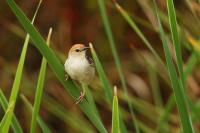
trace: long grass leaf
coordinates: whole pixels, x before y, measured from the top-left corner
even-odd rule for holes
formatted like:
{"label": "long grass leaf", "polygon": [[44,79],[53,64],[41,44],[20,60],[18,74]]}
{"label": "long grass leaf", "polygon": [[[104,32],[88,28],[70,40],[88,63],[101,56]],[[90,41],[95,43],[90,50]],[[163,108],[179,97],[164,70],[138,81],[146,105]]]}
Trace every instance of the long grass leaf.
{"label": "long grass leaf", "polygon": [[[11,126],[14,132],[17,133],[23,133],[23,131],[16,117],[15,116],[14,114],[12,121],[11,122]],[[1,89],[0,90],[0,103],[4,111],[6,111],[6,110],[8,107],[8,102],[6,98]]]}
{"label": "long grass leaf", "polygon": [[136,129],[136,132],[138,133],[140,132],[137,124],[137,120],[135,115],[134,114],[132,106],[129,99],[128,94],[127,86],[125,80],[125,78],[122,71],[121,65],[117,51],[115,44],[114,38],[112,34],[111,28],[108,17],[106,11],[105,5],[105,1],[103,0],[97,0],[98,2],[99,7],[103,22],[104,26],[109,42],[111,49],[115,62],[115,63],[117,70],[118,73],[121,81],[122,86],[125,92],[127,101],[128,103],[129,109],[134,122],[133,122]]}
{"label": "long grass leaf", "polygon": [[11,101],[9,105],[8,103],[8,108],[6,109],[4,117],[2,119],[0,126],[0,132],[2,132],[2,133],[6,131],[7,133],[9,129],[8,127],[6,130],[6,128],[8,124],[7,123],[7,119],[9,116],[15,105],[14,101],[12,101],[12,103]]}
{"label": "long grass leaf", "polygon": [[[45,58],[43,57],[40,70],[37,86],[36,91],[33,110],[32,116],[31,123],[30,133],[35,133],[36,129],[36,122],[39,111],[40,106],[43,93],[43,89],[45,77],[47,63]],[[47,45],[50,45],[50,40],[52,32],[52,28],[50,28],[47,39]]]}
{"label": "long grass leaf", "polygon": [[[98,57],[94,48],[93,47],[92,43],[89,43],[89,44],[91,50],[92,56],[94,60],[95,66],[97,70],[101,82],[105,93],[106,99],[110,106],[112,103],[112,98],[113,100],[112,96],[113,98],[112,93],[112,88],[108,80],[102,65]],[[126,133],[127,131],[125,124],[121,116],[120,117],[120,128],[122,133]]]}
{"label": "long grass leaf", "polygon": [[176,58],[177,65],[179,73],[179,75],[181,78],[182,82],[184,81],[183,78],[183,66],[182,55],[180,42],[177,26],[177,22],[176,17],[175,10],[173,2],[173,0],[167,0],[167,4],[169,19],[170,28],[172,36],[172,40],[175,48]]}
{"label": "long grass leaf", "polygon": [[141,31],[137,26],[135,23],[124,9],[115,1],[115,5],[117,9],[124,18],[128,23],[131,27],[137,34],[148,48],[158,61],[165,69],[165,66],[162,60],[154,49],[151,45],[150,43]]}
{"label": "long grass leaf", "polygon": [[[24,64],[26,53],[26,52],[28,45],[30,37],[27,33],[25,40],[23,48],[21,54],[19,62],[16,73],[12,89],[11,94],[9,100],[9,106],[12,102],[13,104],[13,108],[11,108],[11,110],[3,117],[6,117],[2,120],[5,120],[5,123],[1,130],[5,133],[7,133],[9,129],[12,118],[13,113],[15,106],[16,101],[19,89],[21,79],[23,71]],[[38,11],[41,4],[42,0],[40,0],[38,6],[34,15],[31,23],[33,24],[36,17],[36,15]]]}
{"label": "long grass leaf", "polygon": [[93,110],[99,118],[100,120],[100,116],[98,111],[93,97],[91,92],[89,88],[86,84],[82,83],[82,87],[84,90],[86,94],[85,93],[86,97],[86,98],[91,106]]}
{"label": "long grass leaf", "polygon": [[[191,106],[189,107],[193,107],[191,102],[189,98],[186,99],[185,92],[185,79],[183,71],[183,63],[182,59],[181,48],[179,36],[177,27],[177,23],[175,11],[173,0],[167,0],[167,5],[169,18],[170,28],[172,36],[173,43],[175,48],[176,58],[176,60],[178,68],[179,76],[181,77],[181,81],[179,82],[183,89],[183,94],[182,92],[183,98],[183,99],[186,105],[185,105],[187,109],[187,103]],[[186,109],[185,108],[186,116],[183,116],[182,121],[183,131],[186,132],[191,131],[189,132],[194,132],[193,130],[192,123],[190,119],[190,117]],[[187,127],[184,127],[184,123],[187,124]],[[193,109],[194,109],[195,108],[190,108]],[[195,114],[195,111],[193,110],[194,112]]]}
{"label": "long grass leaf", "polygon": [[[9,5],[13,12],[15,14],[19,21],[25,29],[30,35],[31,39],[33,40],[34,44],[36,47],[46,59],[49,65],[57,77],[64,87],[69,93],[73,98],[77,98],[79,95],[79,90],[74,84],[72,80],[65,80],[65,71],[63,66],[52,50],[46,45],[45,41],[38,32],[33,26],[25,15],[22,11],[16,4],[13,0],[7,0],[8,5]],[[81,108],[86,115],[91,121],[99,131],[99,132],[103,133],[107,133],[107,131],[101,121],[95,114],[86,100],[83,100],[83,101],[80,105]]]}
{"label": "long grass leaf", "polygon": [[108,80],[102,65],[101,64],[97,56],[96,52],[93,47],[92,43],[89,43],[89,44],[91,50],[92,56],[94,60],[95,66],[96,68],[101,82],[106,96],[108,103],[110,103],[111,105],[112,101],[112,88]]}
{"label": "long grass leaf", "polygon": [[119,109],[118,104],[117,89],[115,85],[114,90],[113,104],[112,111],[112,133],[119,133],[120,132],[119,123]]}
{"label": "long grass leaf", "polygon": [[[165,123],[166,125],[167,118],[169,114],[173,108],[173,107],[175,104],[175,100],[173,94],[171,94],[165,107],[165,111],[163,113],[160,118],[159,123],[157,127],[157,132],[159,132],[162,128]],[[187,63],[184,68],[184,81],[185,81],[187,76],[192,72],[195,65],[196,65],[198,61],[197,57],[198,59],[198,54],[194,51],[193,51],[191,56],[189,58]],[[200,121],[200,116],[198,112],[198,110],[188,98],[188,100],[189,106],[192,111],[195,115],[198,120]],[[189,39],[193,46],[194,42],[195,43],[195,47],[197,42],[193,40]]]}
{"label": "long grass leaf", "polygon": [[[168,71],[170,76],[171,84],[172,82],[173,91],[175,96],[176,102],[178,109],[182,125],[182,126],[184,133],[194,133],[190,116],[188,112],[187,107],[186,100],[184,94],[183,85],[178,76],[174,65],[172,59],[170,55],[170,52],[167,43],[166,35],[165,34],[159,18],[157,11],[156,12],[156,13],[158,21],[160,33],[161,38],[163,45],[165,56],[167,63]],[[155,1],[154,2],[156,5]],[[157,10],[157,7],[156,8]]]}

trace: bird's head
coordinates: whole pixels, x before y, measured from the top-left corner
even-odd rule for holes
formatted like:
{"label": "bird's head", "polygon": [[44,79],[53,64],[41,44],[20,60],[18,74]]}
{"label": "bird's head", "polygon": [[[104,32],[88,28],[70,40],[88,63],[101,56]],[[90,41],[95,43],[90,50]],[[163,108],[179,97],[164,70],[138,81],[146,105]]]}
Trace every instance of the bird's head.
{"label": "bird's head", "polygon": [[74,45],[73,45],[69,51],[68,56],[69,57],[85,57],[85,55],[88,48],[89,50],[89,47],[84,46],[86,45],[80,44],[76,44]]}

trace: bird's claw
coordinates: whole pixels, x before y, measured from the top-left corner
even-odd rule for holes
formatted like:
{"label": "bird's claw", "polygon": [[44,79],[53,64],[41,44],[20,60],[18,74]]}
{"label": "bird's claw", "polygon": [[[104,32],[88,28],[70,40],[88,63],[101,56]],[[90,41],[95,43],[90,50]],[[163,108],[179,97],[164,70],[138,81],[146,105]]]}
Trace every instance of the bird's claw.
{"label": "bird's claw", "polygon": [[67,81],[69,79],[69,75],[67,74],[65,74],[65,80]]}
{"label": "bird's claw", "polygon": [[85,96],[85,93],[81,91],[80,96],[76,99],[75,104],[78,104],[82,102]]}

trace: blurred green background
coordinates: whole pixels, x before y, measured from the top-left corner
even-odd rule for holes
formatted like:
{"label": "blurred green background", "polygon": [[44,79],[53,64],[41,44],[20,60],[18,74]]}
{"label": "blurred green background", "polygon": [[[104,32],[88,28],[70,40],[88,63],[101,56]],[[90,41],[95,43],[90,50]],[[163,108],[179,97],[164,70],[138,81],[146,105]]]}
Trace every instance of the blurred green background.
{"label": "blurred green background", "polygon": [[[166,109],[165,105],[169,102],[169,98],[172,92],[167,72],[160,65],[141,39],[122,16],[111,0],[105,1],[108,15],[120,60],[131,100],[135,114],[142,132],[154,133],[159,121],[160,117]],[[44,0],[39,11],[34,25],[45,39],[51,26],[53,30],[50,46],[61,60],[63,64],[67,56],[68,50],[73,44],[80,43],[87,45],[92,42],[103,66],[107,76],[112,85],[117,85],[119,89],[119,105],[123,113],[123,117],[129,133],[134,133],[135,131],[119,77],[115,65],[108,39],[105,32],[97,1],[93,0],[82,1],[78,0]],[[52,131],[56,133],[78,133],[97,132],[96,129],[82,112],[78,106],[74,104],[74,99],[71,98],[57,79],[51,69],[47,66],[47,73],[45,79],[44,92],[40,111],[40,115]],[[0,86],[7,98],[9,98],[13,81],[21,52],[26,33],[13,14],[5,1],[1,0],[0,3]],[[200,51],[198,42],[200,31],[200,6],[199,1],[193,0],[174,0],[179,28],[184,66],[186,66],[189,61],[193,51]],[[158,32],[158,26],[152,0],[118,0],[118,4],[127,12],[147,39],[163,61],[165,61],[163,47]],[[42,57],[34,45],[29,45],[25,62],[25,66],[23,76],[20,87],[20,94],[25,95],[28,100],[33,104],[38,75]],[[91,86],[91,91],[96,103],[104,125],[110,132],[111,128],[112,114],[110,106],[106,103],[105,98],[98,76]],[[187,94],[191,99],[197,109],[200,109],[199,103],[200,89],[200,81],[199,58],[195,58],[195,63],[191,65],[192,69],[188,73],[186,78]],[[16,105],[15,114],[25,132],[28,132],[30,127],[31,113],[19,95]],[[162,131],[173,133],[181,131],[177,108],[174,104],[167,118],[167,130]],[[18,0],[17,3],[29,18],[32,18],[39,1],[27,0]],[[168,36],[170,32],[168,21],[166,1],[160,0],[156,0],[163,25]],[[193,120],[193,124],[197,133],[200,132],[200,125],[194,114]],[[171,40],[169,44],[172,57],[175,57]],[[5,114],[0,107],[0,119]],[[38,125],[37,132],[42,132]]]}

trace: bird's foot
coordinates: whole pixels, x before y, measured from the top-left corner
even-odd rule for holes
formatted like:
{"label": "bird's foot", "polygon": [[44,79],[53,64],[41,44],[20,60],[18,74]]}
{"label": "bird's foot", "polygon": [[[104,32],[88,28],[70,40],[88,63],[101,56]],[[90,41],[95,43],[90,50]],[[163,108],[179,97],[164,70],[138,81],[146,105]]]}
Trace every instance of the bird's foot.
{"label": "bird's foot", "polygon": [[69,79],[69,75],[67,74],[65,74],[65,80],[67,81]]}
{"label": "bird's foot", "polygon": [[81,90],[80,96],[76,99],[75,104],[78,104],[82,102],[85,97],[85,93],[82,91]]}

